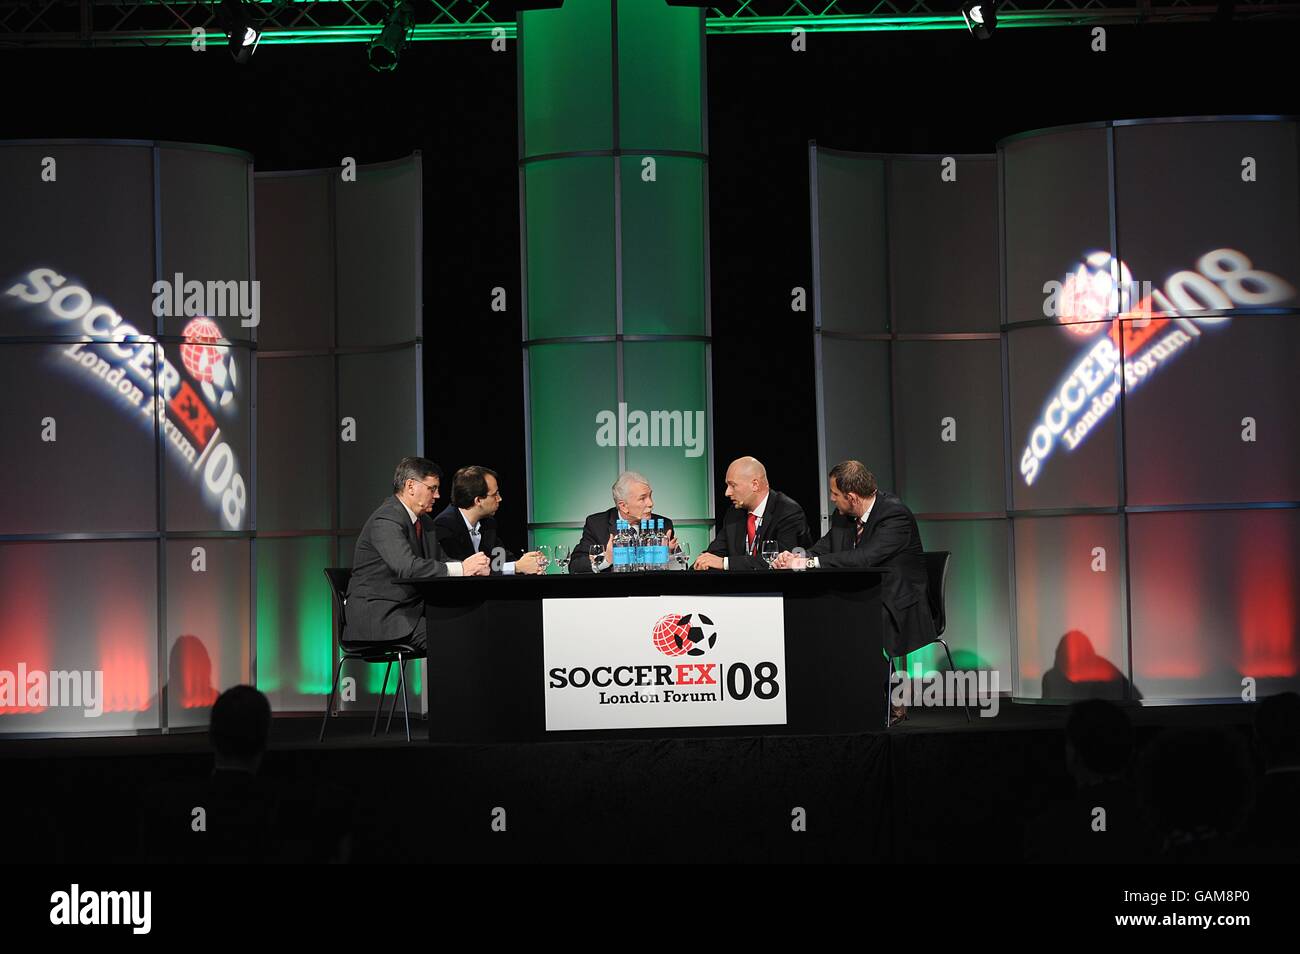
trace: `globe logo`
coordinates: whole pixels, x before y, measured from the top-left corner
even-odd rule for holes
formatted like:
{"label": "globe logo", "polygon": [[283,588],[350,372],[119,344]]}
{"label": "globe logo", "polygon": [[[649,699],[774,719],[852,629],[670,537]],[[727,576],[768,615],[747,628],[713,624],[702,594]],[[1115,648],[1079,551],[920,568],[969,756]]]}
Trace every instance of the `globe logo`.
{"label": "globe logo", "polygon": [[703,614],[670,614],[660,618],[653,627],[652,640],[656,649],[667,656],[700,656],[715,645],[717,637],[713,621]]}
{"label": "globe logo", "polygon": [[186,325],[182,333],[185,340],[180,349],[182,363],[193,377],[197,380],[209,401],[224,407],[232,401],[236,382],[235,364],[218,327],[212,320],[204,317],[197,317]]}
{"label": "globe logo", "polygon": [[[1058,319],[1068,331],[1081,336],[1090,336],[1108,328],[1112,314],[1126,314],[1130,305],[1132,277],[1127,265],[1121,262],[1116,263],[1108,252],[1096,251],[1087,255],[1074,272],[1067,276],[1062,288]],[[1118,286],[1114,273],[1118,271]]]}
{"label": "globe logo", "polygon": [[220,329],[209,319],[199,316],[188,323],[182,333],[185,341],[180,348],[182,362],[191,375],[200,382],[213,380],[213,367],[222,361],[224,349],[216,347],[221,340]]}

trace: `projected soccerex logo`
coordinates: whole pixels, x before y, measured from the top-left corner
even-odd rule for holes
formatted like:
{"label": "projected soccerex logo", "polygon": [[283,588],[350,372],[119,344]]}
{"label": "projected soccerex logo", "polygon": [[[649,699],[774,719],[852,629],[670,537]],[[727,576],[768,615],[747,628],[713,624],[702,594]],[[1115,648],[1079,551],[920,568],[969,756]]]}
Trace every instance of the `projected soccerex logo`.
{"label": "projected soccerex logo", "polygon": [[[40,321],[38,328],[48,333],[89,338],[58,347],[51,360],[54,366],[81,381],[97,401],[109,402],[151,430],[156,417],[172,463],[188,473],[207,506],[220,512],[225,529],[244,530],[248,493],[235,450],[222,431],[223,422],[236,434],[242,433],[241,403],[237,398],[241,384],[230,344],[213,318],[195,315],[184,327],[180,346],[160,346],[152,336],[143,334],[106,303],[95,300],[90,291],[51,268],[37,268],[6,289],[0,301],[13,306],[26,305]],[[169,358],[169,347],[179,358],[179,366]]]}
{"label": "projected soccerex logo", "polygon": [[1045,283],[1044,315],[1058,318],[1067,334],[1084,340],[1078,357],[1049,396],[1032,427],[1020,457],[1019,470],[1025,485],[1032,485],[1058,446],[1074,451],[1116,407],[1122,385],[1127,399],[1168,362],[1177,359],[1183,350],[1204,337],[1203,330],[1222,330],[1232,317],[1214,313],[1240,308],[1278,305],[1295,297],[1295,290],[1280,276],[1254,268],[1249,257],[1233,248],[1217,248],[1199,257],[1195,270],[1178,270],[1158,289],[1149,282],[1135,283],[1127,266],[1104,251],[1091,252],[1065,281]]}
{"label": "projected soccerex logo", "polygon": [[547,731],[560,730],[786,724],[786,686],[783,605],[781,596],[761,596],[647,597],[543,600],[544,674]]}

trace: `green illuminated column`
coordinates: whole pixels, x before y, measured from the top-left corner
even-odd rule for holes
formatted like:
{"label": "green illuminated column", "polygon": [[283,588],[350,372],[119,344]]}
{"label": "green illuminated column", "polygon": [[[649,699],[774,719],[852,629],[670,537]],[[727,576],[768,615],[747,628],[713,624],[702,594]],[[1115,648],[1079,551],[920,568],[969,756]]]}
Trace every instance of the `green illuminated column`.
{"label": "green illuminated column", "polygon": [[584,517],[612,505],[609,487],[622,469],[640,470],[654,485],[656,511],[671,516],[696,553],[707,541],[713,513],[707,237],[707,151],[704,78],[704,10],[669,6],[659,0],[567,0],[561,9],[521,12],[519,19],[519,131],[530,531],[533,543],[576,543]]}

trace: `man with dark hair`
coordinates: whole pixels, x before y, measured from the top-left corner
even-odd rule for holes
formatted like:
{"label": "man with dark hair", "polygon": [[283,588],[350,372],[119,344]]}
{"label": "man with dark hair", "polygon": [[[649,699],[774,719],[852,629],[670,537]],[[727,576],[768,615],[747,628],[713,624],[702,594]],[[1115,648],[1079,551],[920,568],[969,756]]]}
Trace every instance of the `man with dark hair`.
{"label": "man with dark hair", "polygon": [[[905,655],[938,639],[929,599],[924,553],[915,517],[898,497],[878,489],[875,476],[858,460],[847,460],[834,465],[829,474],[830,497],[836,508],[829,531],[812,546],[807,557],[784,551],[773,566],[778,569],[859,568],[883,568],[888,570],[882,582],[882,621],[884,648],[890,657]],[[893,708],[895,719],[905,718],[905,706]]]}
{"label": "man with dark hair", "polygon": [[778,551],[809,547],[811,539],[803,509],[797,502],[780,492],[770,488],[765,467],[755,457],[742,457],[731,463],[725,476],[726,496],[733,504],[720,521],[713,540],[695,562],[694,569],[767,569],[761,554],[764,543],[776,543]]}
{"label": "man with dark hair", "polygon": [[1251,825],[1252,840],[1261,859],[1293,862],[1300,858],[1300,820],[1295,812],[1300,800],[1300,696],[1293,691],[1263,698],[1255,707],[1254,740],[1265,774],[1258,784],[1257,803]]}
{"label": "man with dark hair", "polygon": [[489,468],[473,465],[459,469],[454,476],[452,487],[452,506],[447,507],[433,520],[438,542],[445,554],[451,559],[462,560],[479,553],[487,554],[492,562],[492,572],[506,575],[541,573],[539,554],[534,551],[515,558],[510,551],[498,545],[495,515],[502,501],[497,474]]}
{"label": "man with dark hair", "polygon": [[252,685],[237,685],[222,692],[210,710],[209,737],[214,754],[213,770],[202,777],[171,778],[142,792],[139,810],[139,855],[143,861],[175,863],[232,863],[336,861],[346,856],[352,812],[347,794],[319,780],[308,786],[284,784],[258,774],[267,746],[272,714],[268,698]]}
{"label": "man with dark hair", "polygon": [[215,771],[240,771],[254,773],[258,770],[267,742],[271,720],[271,708],[265,695],[251,685],[239,685],[226,690],[218,697],[211,710],[209,733],[215,756]]}
{"label": "man with dark hair", "polygon": [[1024,843],[1026,862],[1084,863],[1138,861],[1149,850],[1142,842],[1136,790],[1130,774],[1136,746],[1132,725],[1124,710],[1109,701],[1091,699],[1071,705],[1065,727],[1065,766],[1076,787],[1071,798],[1055,805],[1026,825]]}
{"label": "man with dark hair", "polygon": [[353,639],[381,641],[407,640],[420,649],[428,648],[423,602],[412,586],[395,583],[398,578],[489,575],[489,559],[485,553],[477,553],[460,562],[445,560],[428,514],[439,495],[441,472],[436,464],[421,457],[405,457],[396,468],[392,495],[382,502],[363,525],[357,540],[345,607],[348,629]]}

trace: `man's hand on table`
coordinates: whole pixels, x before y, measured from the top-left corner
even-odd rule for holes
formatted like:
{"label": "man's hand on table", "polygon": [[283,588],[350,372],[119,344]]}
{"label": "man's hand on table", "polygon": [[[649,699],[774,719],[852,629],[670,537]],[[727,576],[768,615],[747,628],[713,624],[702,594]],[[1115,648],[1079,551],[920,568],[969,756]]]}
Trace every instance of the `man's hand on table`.
{"label": "man's hand on table", "polygon": [[519,559],[515,561],[515,573],[533,575],[541,573],[542,569],[540,563],[540,551],[531,551],[522,555]]}
{"label": "man's hand on table", "polygon": [[783,551],[776,559],[773,564],[773,569],[779,569],[802,570],[806,569],[807,563],[807,558],[802,555],[798,555],[790,551]]}
{"label": "man's hand on table", "polygon": [[723,569],[723,558],[708,552],[703,552],[696,560],[693,566],[694,570]]}
{"label": "man's hand on table", "polygon": [[486,553],[478,552],[462,561],[462,572],[464,576],[483,576],[490,575],[490,560]]}

